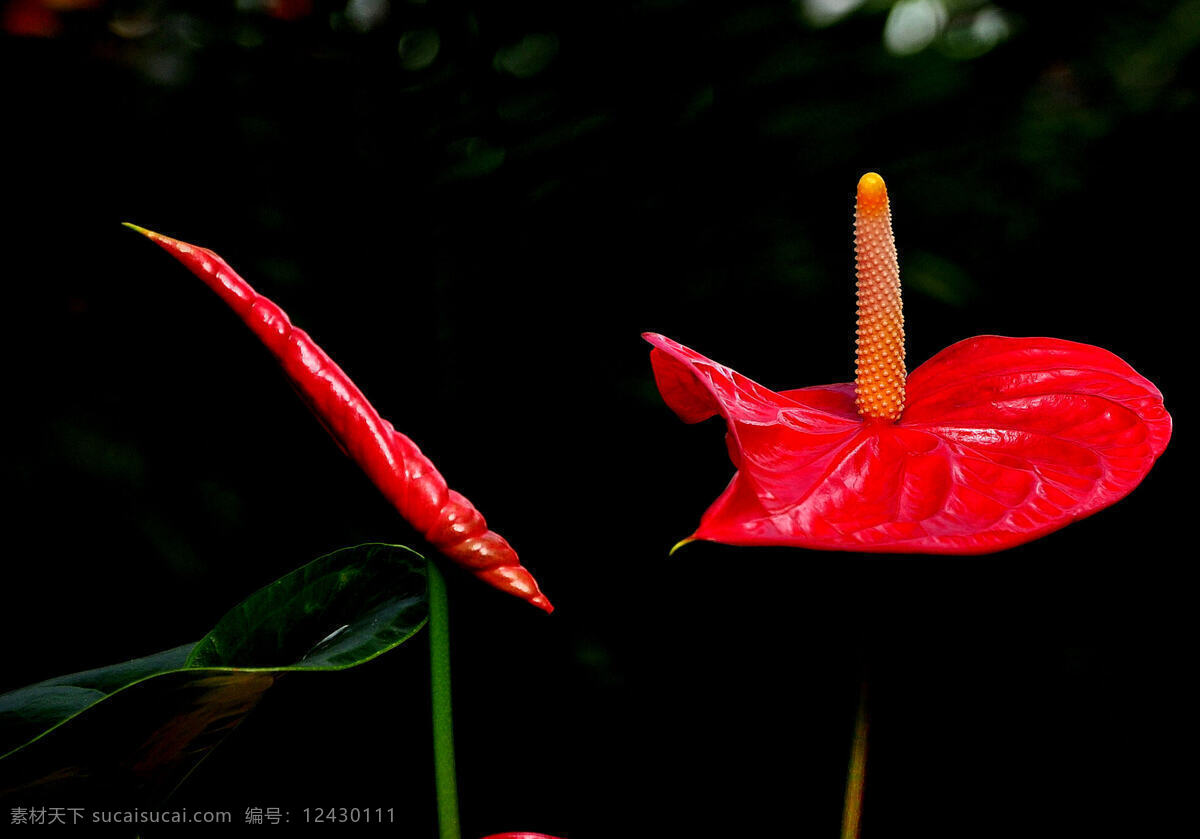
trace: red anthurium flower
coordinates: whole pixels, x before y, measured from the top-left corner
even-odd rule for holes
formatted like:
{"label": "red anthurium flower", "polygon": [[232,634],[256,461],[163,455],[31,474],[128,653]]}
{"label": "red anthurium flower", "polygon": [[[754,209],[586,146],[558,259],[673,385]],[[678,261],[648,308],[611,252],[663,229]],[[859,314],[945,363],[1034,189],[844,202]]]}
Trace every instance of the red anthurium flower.
{"label": "red anthurium flower", "polygon": [[859,181],[855,213],[859,316],[856,382],[775,392],[661,335],[647,333],[656,382],[665,401],[685,422],[694,423],[719,414],[728,425],[727,446],[737,472],[690,538],[742,545],[778,545],[873,552],[976,554],[1004,549],[1038,538],[1114,503],[1136,488],[1166,446],[1172,423],[1155,386],[1114,354],[1097,347],[1058,339],[978,336],[950,346],[906,376],[899,278],[886,189],[880,176],[870,172]]}
{"label": "red anthurium flower", "polygon": [[485,837],[482,839],[559,839],[545,834],[525,832],[513,832],[509,833],[497,834]]}

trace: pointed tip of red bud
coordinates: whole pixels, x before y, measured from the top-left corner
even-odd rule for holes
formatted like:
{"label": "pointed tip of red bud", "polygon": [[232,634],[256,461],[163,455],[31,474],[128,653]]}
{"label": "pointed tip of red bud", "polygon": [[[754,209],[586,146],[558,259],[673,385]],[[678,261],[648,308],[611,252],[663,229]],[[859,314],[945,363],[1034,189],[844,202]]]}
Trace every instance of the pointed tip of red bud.
{"label": "pointed tip of red bud", "polygon": [[123,226],[136,232],[165,248],[169,248],[183,244],[177,240],[159,233],[128,222],[122,222]]}
{"label": "pointed tip of red bud", "polygon": [[547,613],[550,614],[554,612],[555,608],[545,596],[539,592],[539,593],[529,598],[528,597],[528,602]]}
{"label": "pointed tip of red bud", "polygon": [[154,232],[129,222],[123,222],[122,226],[135,231],[149,238],[152,238],[158,235]]}

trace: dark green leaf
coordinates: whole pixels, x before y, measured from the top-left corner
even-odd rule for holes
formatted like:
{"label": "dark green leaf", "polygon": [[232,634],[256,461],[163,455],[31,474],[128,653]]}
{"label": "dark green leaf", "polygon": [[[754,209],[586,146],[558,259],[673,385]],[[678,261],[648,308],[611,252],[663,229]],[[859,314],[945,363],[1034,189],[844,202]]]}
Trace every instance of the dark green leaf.
{"label": "dark green leaf", "polygon": [[197,643],[187,659],[187,666],[320,670],[341,669],[359,664],[403,642],[423,625],[427,615],[425,561],[413,552],[395,546],[376,544],[344,549],[321,558],[263,588],[226,614],[211,632]]}
{"label": "dark green leaf", "polygon": [[289,671],[339,670],[361,664],[402,643],[419,630],[427,618],[425,559],[404,547],[372,544],[335,551],[264,587],[226,614],[201,641],[124,663],[53,679],[0,696],[0,796],[45,796],[49,790],[92,796],[154,797],[170,791],[245,717],[280,674]]}

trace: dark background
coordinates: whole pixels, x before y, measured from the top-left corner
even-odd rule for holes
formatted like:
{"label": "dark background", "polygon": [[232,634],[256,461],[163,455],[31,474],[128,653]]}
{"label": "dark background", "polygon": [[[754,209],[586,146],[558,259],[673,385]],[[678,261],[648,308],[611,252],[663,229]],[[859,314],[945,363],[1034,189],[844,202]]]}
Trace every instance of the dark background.
{"label": "dark background", "polygon": [[[1194,319],[1196,180],[1191,168],[1200,135],[1200,2],[841,2],[33,2],[8,0],[2,18],[5,380],[8,453],[0,690],[189,642],[252,590],[328,550],[373,539],[423,545],[309,417],[264,349],[206,288],[156,248],[118,225],[126,220],[215,249],[309,332],[515,546],[559,610],[550,618],[455,571],[451,575],[460,778],[466,837],[516,828],[587,837],[836,835],[859,673],[869,660],[874,723],[863,836],[1155,835],[1187,791],[1172,760],[1192,710],[1177,694],[1190,618],[1182,578],[1195,491],[1187,484]],[[718,423],[683,426],[656,396],[640,331],[660,331],[776,389],[848,380],[853,372],[852,194],[857,177],[872,168],[888,179],[904,278],[911,365],[971,334],[1054,335],[1114,350],[1163,389],[1177,437],[1140,489],[1111,509],[1037,542],[993,557],[933,560],[695,544],[666,559],[732,475]],[[420,639],[353,672],[286,678],[177,795],[181,807],[397,807],[405,822],[390,835],[434,835],[424,645]]]}

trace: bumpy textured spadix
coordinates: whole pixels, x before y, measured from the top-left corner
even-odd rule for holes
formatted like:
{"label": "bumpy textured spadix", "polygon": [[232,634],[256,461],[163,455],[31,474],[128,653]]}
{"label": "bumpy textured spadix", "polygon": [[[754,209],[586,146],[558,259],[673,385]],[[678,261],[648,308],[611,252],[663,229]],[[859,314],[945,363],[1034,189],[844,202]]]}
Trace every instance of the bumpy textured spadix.
{"label": "bumpy textured spadix", "polygon": [[484,518],[466,497],[448,488],[446,481],[417,445],[382,418],[351,379],[304,331],[294,326],[282,308],[258,293],[213,251],[127,224],[155,242],[214,290],[275,356],[300,395],[337,443],[361,468],[400,514],[446,557],[494,587],[517,596],[550,613],[554,609],[506,539],[488,528]]}
{"label": "bumpy textured spadix", "polygon": [[867,173],[859,182],[856,199],[855,236],[858,311],[856,341],[856,405],[860,414],[868,419],[894,421],[900,418],[905,403],[905,366],[904,329],[899,270],[886,188],[882,178],[874,173]]}
{"label": "bumpy textured spadix", "polygon": [[1154,385],[1113,354],[1098,347],[1051,338],[974,337],[950,346],[914,370],[904,383],[898,417],[863,415],[855,384],[838,384],[775,392],[661,335],[647,333],[656,382],[665,401],[685,422],[694,423],[719,414],[726,423],[729,454],[737,471],[727,488],[703,516],[692,538],[741,545],[762,544],[873,552],[976,554],[1004,549],[1035,539],[1114,503],[1138,486],[1171,438],[1171,420]]}

